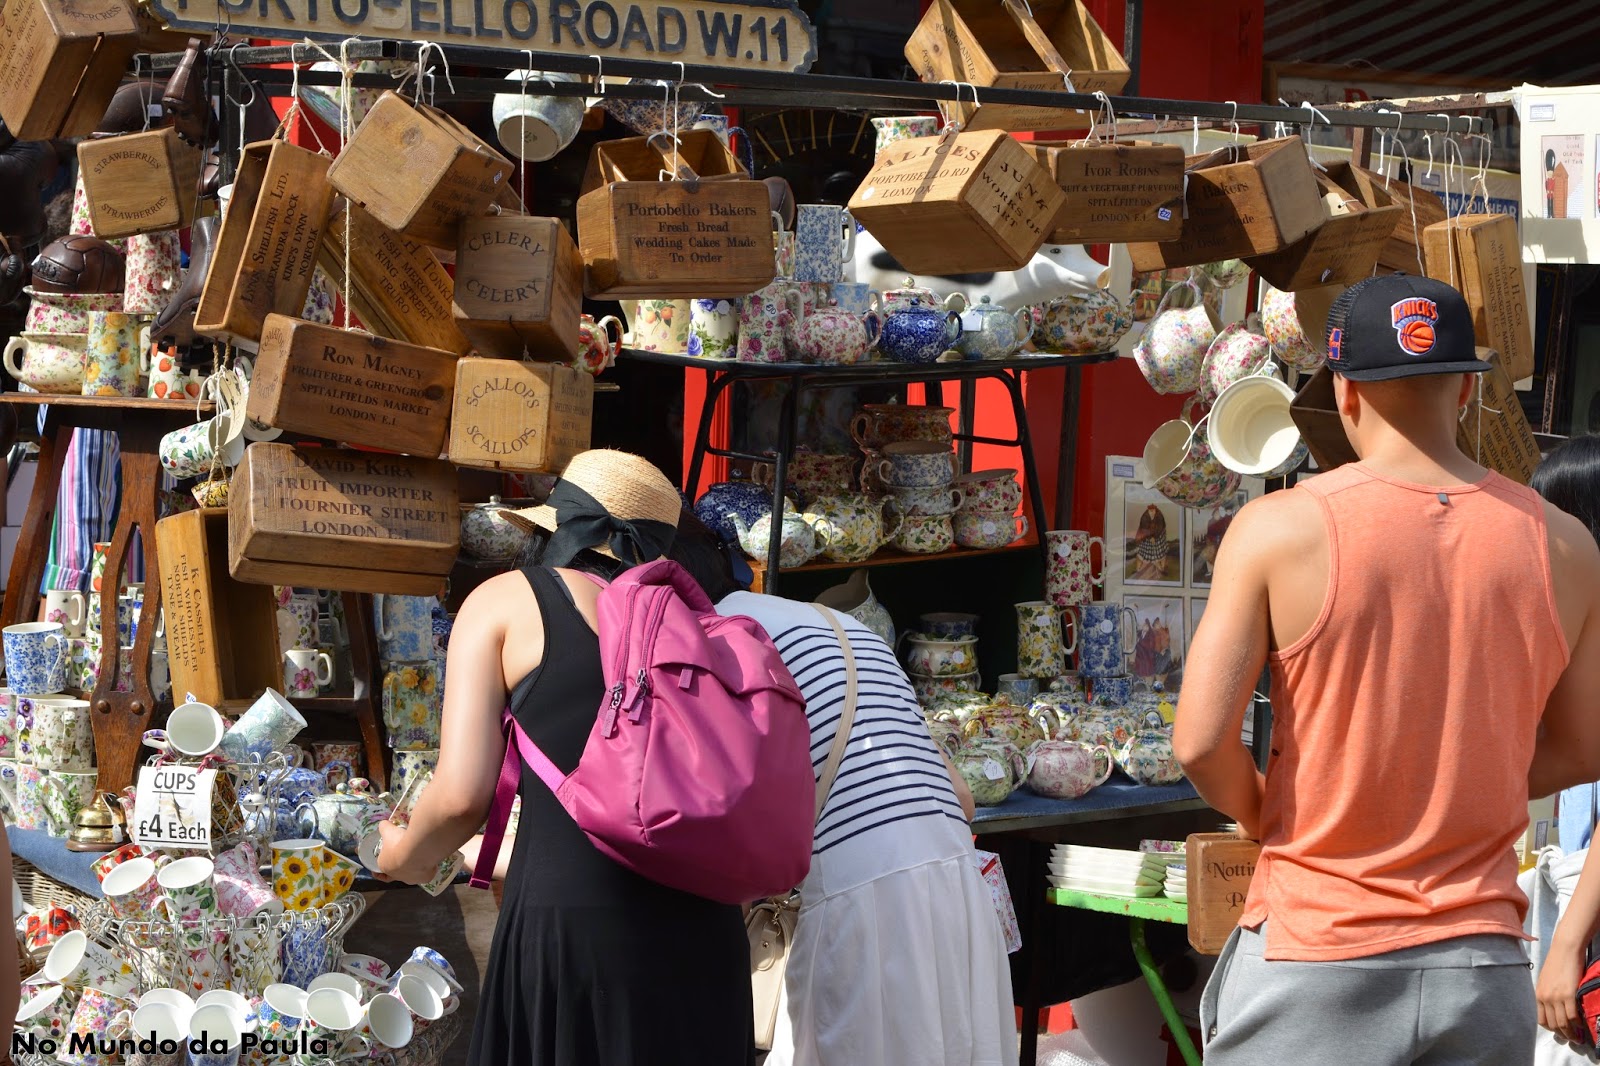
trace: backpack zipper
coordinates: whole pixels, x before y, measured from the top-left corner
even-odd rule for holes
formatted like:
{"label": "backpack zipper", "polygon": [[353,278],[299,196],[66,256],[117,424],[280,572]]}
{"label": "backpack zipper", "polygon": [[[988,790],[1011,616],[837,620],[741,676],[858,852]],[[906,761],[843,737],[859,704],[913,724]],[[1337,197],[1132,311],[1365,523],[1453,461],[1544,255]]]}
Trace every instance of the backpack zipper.
{"label": "backpack zipper", "polygon": [[[627,673],[625,668],[611,689],[610,699],[602,725],[602,735],[607,738],[614,736],[617,726],[618,713],[624,698]],[[624,643],[624,657],[627,661],[627,650],[626,643],[632,631],[632,619],[636,598],[643,593],[636,587],[627,593],[627,605],[621,639]]]}
{"label": "backpack zipper", "polygon": [[[641,665],[636,669],[634,693],[628,703],[628,718],[636,724],[641,718],[649,693],[649,685],[646,667]],[[653,657],[656,632],[667,603],[667,598],[664,593],[651,604],[645,631],[651,634],[648,646],[642,650],[642,662],[649,663]]]}

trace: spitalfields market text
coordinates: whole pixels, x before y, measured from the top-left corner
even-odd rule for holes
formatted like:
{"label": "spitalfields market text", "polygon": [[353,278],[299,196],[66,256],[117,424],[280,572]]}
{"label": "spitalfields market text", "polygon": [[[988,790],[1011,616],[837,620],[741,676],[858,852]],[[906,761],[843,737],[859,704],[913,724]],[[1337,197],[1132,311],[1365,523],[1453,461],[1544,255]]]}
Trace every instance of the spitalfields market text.
{"label": "spitalfields market text", "polygon": [[[114,1039],[87,1033],[73,1033],[68,1036],[66,1053],[77,1056],[127,1056],[135,1053],[171,1055],[185,1049],[195,1055],[216,1054],[226,1055],[232,1048],[226,1039],[207,1040],[203,1035],[184,1042],[169,1040],[157,1040],[151,1037]],[[294,1037],[283,1040],[263,1039],[256,1034],[247,1032],[242,1035],[240,1047],[241,1057],[249,1056],[253,1050],[267,1056],[326,1055],[331,1051],[328,1039]],[[48,1037],[37,1037],[33,1034],[13,1033],[11,1055],[56,1055],[58,1042]]]}

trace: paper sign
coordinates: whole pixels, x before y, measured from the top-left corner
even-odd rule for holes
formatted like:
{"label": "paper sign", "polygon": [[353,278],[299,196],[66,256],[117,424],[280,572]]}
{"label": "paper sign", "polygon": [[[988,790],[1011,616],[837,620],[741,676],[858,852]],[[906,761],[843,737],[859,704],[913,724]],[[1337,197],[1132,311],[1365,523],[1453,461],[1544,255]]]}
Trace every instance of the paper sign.
{"label": "paper sign", "polygon": [[171,765],[142,768],[139,773],[131,835],[140,846],[206,850],[210,849],[212,799],[217,770]]}

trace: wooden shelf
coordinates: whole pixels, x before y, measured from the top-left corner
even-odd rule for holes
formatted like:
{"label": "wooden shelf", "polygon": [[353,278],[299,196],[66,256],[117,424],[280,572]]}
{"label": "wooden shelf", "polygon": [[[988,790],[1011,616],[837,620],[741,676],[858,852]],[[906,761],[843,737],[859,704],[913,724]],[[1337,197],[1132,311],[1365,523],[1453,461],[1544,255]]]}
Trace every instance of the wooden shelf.
{"label": "wooden shelf", "polygon": [[[885,548],[864,560],[849,562],[836,562],[819,558],[802,566],[782,569],[781,573],[786,576],[811,572],[840,571],[887,566],[956,561],[996,556],[1038,549],[1038,540],[1031,533],[1001,548],[976,549],[957,547],[938,553],[910,553],[891,548]],[[765,590],[767,565],[747,557],[746,561],[754,575],[752,591],[761,592]]]}
{"label": "wooden shelf", "polygon": [[[125,396],[89,396],[65,394],[7,392],[0,395],[0,402],[24,406],[55,406],[130,411],[141,410],[180,413],[193,417],[197,411],[194,403]],[[213,412],[214,406],[210,401],[198,404],[199,414],[203,416]]]}

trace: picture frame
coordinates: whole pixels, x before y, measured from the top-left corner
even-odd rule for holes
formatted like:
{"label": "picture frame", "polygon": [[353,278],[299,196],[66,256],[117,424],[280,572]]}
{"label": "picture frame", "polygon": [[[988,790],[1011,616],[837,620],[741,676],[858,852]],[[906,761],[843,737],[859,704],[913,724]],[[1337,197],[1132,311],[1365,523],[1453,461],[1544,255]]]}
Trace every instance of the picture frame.
{"label": "picture frame", "polygon": [[1183,596],[1143,595],[1128,593],[1123,596],[1123,605],[1133,611],[1135,632],[1130,671],[1137,683],[1152,690],[1158,682],[1164,691],[1174,693],[1180,690],[1188,642],[1185,600]]}

